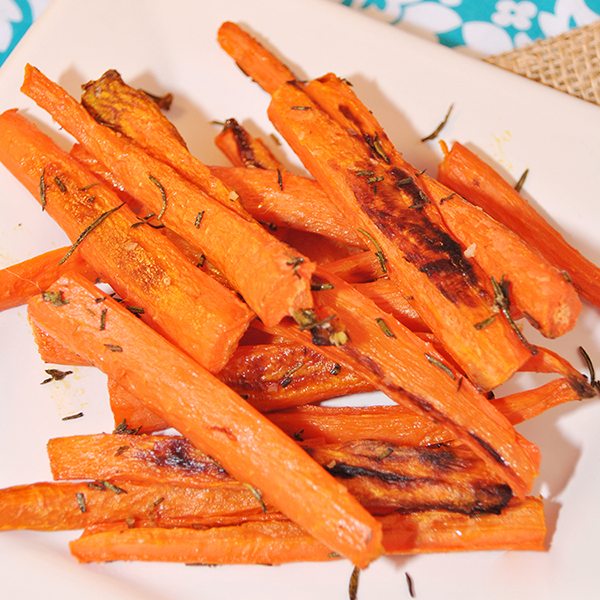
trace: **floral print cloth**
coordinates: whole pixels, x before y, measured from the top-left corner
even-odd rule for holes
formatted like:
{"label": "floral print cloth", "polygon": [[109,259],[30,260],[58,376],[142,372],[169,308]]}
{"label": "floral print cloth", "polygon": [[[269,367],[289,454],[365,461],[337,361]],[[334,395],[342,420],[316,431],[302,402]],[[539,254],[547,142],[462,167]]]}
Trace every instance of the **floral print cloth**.
{"label": "floral print cloth", "polygon": [[[369,0],[331,0],[353,8],[426,36],[448,46],[465,48],[472,53],[482,56],[499,53],[527,44],[534,40],[553,36],[573,28],[600,19],[600,0]],[[0,66],[36,18],[43,12],[50,0],[0,0]]]}

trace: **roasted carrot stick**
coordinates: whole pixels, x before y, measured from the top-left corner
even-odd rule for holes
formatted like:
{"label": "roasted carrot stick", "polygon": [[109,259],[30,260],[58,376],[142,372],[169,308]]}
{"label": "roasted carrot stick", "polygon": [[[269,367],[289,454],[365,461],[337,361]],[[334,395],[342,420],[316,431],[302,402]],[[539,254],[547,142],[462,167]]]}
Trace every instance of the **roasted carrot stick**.
{"label": "roasted carrot stick", "polygon": [[134,394],[120,384],[118,380],[108,379],[108,385],[109,401],[115,424],[115,432],[121,428],[136,432],[145,434],[168,429],[170,426],[166,420],[155,413]]}
{"label": "roasted carrot stick", "polygon": [[373,252],[367,251],[348,256],[326,264],[327,271],[341,278],[349,283],[365,283],[372,282],[385,277],[385,273],[381,271],[381,264]]}
{"label": "roasted carrot stick", "polygon": [[[334,444],[324,444],[314,440],[304,445],[307,452],[346,487],[373,514],[385,514],[391,511],[405,511],[439,509],[470,514],[485,512],[497,512],[503,508],[511,497],[510,487],[494,480],[486,471],[482,462],[466,449],[456,446],[414,447],[399,446],[389,441],[357,440]],[[103,479],[109,476],[115,481],[167,482],[179,485],[203,487],[218,481],[231,481],[215,462],[197,451],[185,439],[169,436],[124,436],[99,435],[51,440],[48,447],[53,473],[62,478],[66,472],[70,478]]]}
{"label": "roasted carrot stick", "polygon": [[104,480],[85,483],[42,483],[18,486],[0,490],[0,530],[26,529],[52,531],[83,528],[92,524],[110,521],[147,519],[160,526],[162,520],[176,517],[190,519],[234,515],[238,516],[255,515],[263,511],[261,503],[249,488],[233,483],[219,483],[192,488],[154,482],[146,484],[123,481],[116,483]]}
{"label": "roasted carrot stick", "polygon": [[70,270],[75,270],[91,278],[95,278],[95,273],[85,262],[81,257],[79,252],[74,253],[71,262],[63,265],[58,264],[69,248],[59,248],[20,263],[5,268],[0,271],[0,311],[15,307],[26,303],[29,298],[43,291],[64,273]]}
{"label": "roasted carrot stick", "polygon": [[208,257],[240,293],[264,323],[274,324],[293,311],[311,306],[310,277],[315,267],[310,261],[274,238],[257,223],[250,222],[207,195],[167,165],[145,153],[142,149],[110,129],[97,123],[80,105],[61,88],[32,67],[28,65],[22,90],[44,108],[101,162],[111,165],[114,174],[126,192],[137,198],[166,225],[203,249]]}
{"label": "roasted carrot stick", "polygon": [[[419,413],[426,414],[449,429],[456,439],[468,446],[488,464],[489,469],[504,481],[509,482],[516,494],[523,494],[535,476],[537,459],[509,424],[469,382],[456,374],[430,344],[421,340],[348,284],[324,271],[318,271],[317,276],[331,284],[332,288],[315,293],[316,314],[307,319],[304,330],[334,313],[346,326],[349,342],[339,347],[323,346],[318,348],[324,355],[359,374],[394,400]],[[300,343],[319,343],[318,326],[312,326],[312,336],[295,326],[283,323],[270,331]]]}
{"label": "roasted carrot stick", "polygon": [[85,108],[99,123],[106,124],[132,139],[149,153],[168,164],[190,180],[207,194],[244,217],[248,216],[245,210],[235,200],[236,194],[209,171],[206,165],[190,154],[182,137],[174,126],[162,113],[159,107],[143,90],[135,89],[125,84],[116,70],[109,70],[96,81],[90,81],[83,86],[82,103]]}
{"label": "roasted carrot stick", "polygon": [[31,328],[38,352],[43,362],[63,365],[86,366],[90,365],[80,355],[74,352],[61,343],[41,328],[32,323]]}
{"label": "roasted carrot stick", "polygon": [[460,143],[455,143],[440,165],[438,177],[440,181],[483,209],[498,221],[510,228],[536,249],[551,263],[566,273],[565,277],[573,282],[574,286],[585,299],[596,306],[600,306],[600,268],[587,259],[567,242],[562,235],[547,222],[522,196],[489,165]]}
{"label": "roasted carrot stick", "polygon": [[[148,226],[138,226],[140,222],[112,191],[103,185],[32,124],[15,111],[9,111],[0,116],[0,161],[38,198],[41,180],[45,191],[39,200],[72,240],[78,244],[80,256],[125,299],[125,304],[135,310],[145,320],[211,371],[219,371],[228,360],[253,316],[252,312],[231,292],[188,262],[168,240]],[[110,328],[110,322],[99,322],[97,326]]]}
{"label": "roasted carrot stick", "polygon": [[[71,347],[75,338],[86,338],[84,357],[132,392],[143,394],[143,400],[151,410],[171,424],[199,448],[210,453],[234,476],[255,486],[270,503],[336,551],[352,559],[357,565],[366,565],[379,554],[381,541],[377,524],[349,493],[310,458],[289,438],[227,387],[137,319],[122,306],[108,297],[102,304],[115,327],[98,329],[99,305],[94,301],[99,295],[98,290],[83,278],[75,277],[60,279],[52,289],[57,306],[38,296],[29,302],[29,314],[32,321]],[[148,373],[156,373],[148,386]]]}
{"label": "roasted carrot stick", "polygon": [[[297,561],[322,561],[334,559],[336,555],[288,521],[247,522],[239,526],[214,528],[206,530],[179,528],[172,529],[115,527],[94,533],[87,533],[70,544],[71,551],[80,562],[102,562],[116,560],[134,560],[180,562],[191,564],[278,564]],[[384,534],[383,542],[386,554],[416,554],[420,553],[489,550],[544,550],[546,533],[542,502],[535,498],[514,501],[499,515],[486,514],[476,518],[439,511],[390,515],[381,518]]]}
{"label": "roasted carrot stick", "polygon": [[246,130],[238,123],[236,119],[230,118],[225,121],[223,128],[215,138],[215,145],[219,148],[234,167],[241,167],[265,169],[271,169],[276,170],[282,166],[266,145],[260,139],[250,136]]}

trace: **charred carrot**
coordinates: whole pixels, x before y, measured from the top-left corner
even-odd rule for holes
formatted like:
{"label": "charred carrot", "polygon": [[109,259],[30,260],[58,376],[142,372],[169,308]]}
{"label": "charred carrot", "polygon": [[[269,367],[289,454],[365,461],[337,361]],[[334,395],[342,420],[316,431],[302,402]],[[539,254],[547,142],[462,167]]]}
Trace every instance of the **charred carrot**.
{"label": "charred carrot", "polygon": [[208,168],[188,151],[185,141],[174,126],[162,113],[159,106],[143,90],[135,89],[125,84],[117,70],[108,70],[97,81],[90,81],[83,85],[82,104],[91,115],[101,124],[106,124],[130,138],[152,155],[168,164],[190,180],[207,194],[244,217],[249,216],[236,200],[236,193],[210,172]]}
{"label": "charred carrot", "polygon": [[91,278],[95,276],[94,271],[87,265],[78,252],[74,254],[71,262],[63,265],[59,264],[60,259],[64,256],[69,248],[59,248],[0,270],[0,311],[15,307],[26,303],[29,298],[43,291],[57,279],[68,270],[75,270],[82,273]]}
{"label": "charred carrot", "polygon": [[248,221],[209,196],[183,178],[169,166],[147,154],[139,147],[110,129],[97,123],[72,97],[33,67],[28,66],[22,90],[44,108],[101,162],[110,163],[114,174],[126,192],[139,199],[163,223],[203,249],[208,257],[240,293],[264,323],[274,324],[293,311],[312,306],[309,280],[315,265],[274,238],[257,223]]}
{"label": "charred carrot", "polygon": [[196,518],[209,518],[233,515],[237,517],[262,513],[262,504],[249,488],[236,484],[215,484],[202,487],[186,488],[154,482],[145,485],[128,481],[113,482],[105,480],[77,483],[42,483],[18,486],[0,490],[0,530],[26,529],[51,531],[83,528],[92,524],[123,520],[134,521],[142,519],[153,521],[159,526],[163,519],[184,518],[191,521]]}
{"label": "charred carrot", "polygon": [[564,272],[564,277],[568,280],[572,280],[574,286],[585,299],[596,306],[600,306],[600,268],[587,259],[567,242],[562,235],[547,222],[522,196],[489,165],[460,143],[455,143],[440,165],[438,177],[440,181],[486,211],[491,216],[511,229],[537,250],[551,263]]}
{"label": "charred carrot", "polygon": [[[37,197],[41,179],[45,181],[43,202],[48,213],[57,220],[78,249],[81,256],[94,270],[120,294],[127,306],[211,371],[218,371],[228,360],[254,314],[234,294],[188,262],[167,239],[135,217],[116,195],[59,148],[54,142],[18,113],[10,110],[0,116],[0,161]],[[61,259],[67,266],[70,260],[68,251]],[[111,324],[108,320],[104,325],[110,330]]]}
{"label": "charred carrot", "polygon": [[[250,522],[237,526],[214,528],[203,531],[183,528],[168,529],[115,527],[94,533],[90,532],[70,543],[71,551],[80,562],[103,562],[115,560],[134,560],[180,562],[191,564],[276,564],[298,561],[323,561],[335,559],[336,555],[288,521],[268,522]],[[446,552],[488,550],[544,550],[546,533],[542,502],[535,498],[528,498],[521,501],[515,500],[499,515],[487,514],[476,518],[439,511],[389,515],[381,518],[384,532],[383,542],[386,554],[417,554],[431,552]]]}
{"label": "charred carrot", "polygon": [[[150,409],[177,429],[199,448],[215,457],[230,474],[249,483],[271,503],[334,550],[350,558],[360,565],[366,565],[379,554],[381,543],[377,524],[348,492],[300,449],[295,443],[231,390],[133,316],[127,309],[108,297],[102,304],[115,327],[98,329],[99,306],[94,300],[99,295],[97,289],[84,279],[75,277],[60,279],[50,291],[64,300],[57,305],[38,297],[29,302],[29,314],[32,321],[69,345],[85,346],[84,358],[97,366],[131,392],[143,395],[143,400]],[[74,344],[73,339],[85,338],[85,344]],[[148,386],[148,372],[157,374]],[[281,464],[288,467],[281,473]]]}
{"label": "charred carrot", "polygon": [[[338,479],[373,514],[385,514],[389,512],[440,509],[468,514],[500,511],[513,495],[507,485],[499,483],[489,476],[482,462],[466,449],[455,446],[415,447],[400,446],[389,441],[357,440],[334,444],[325,444],[314,440],[304,445],[307,452],[332,475]],[[67,472],[70,478],[84,478],[105,479],[110,472],[113,481],[167,482],[179,485],[203,487],[216,482],[232,481],[215,462],[193,448],[185,439],[168,436],[82,436],[54,440],[48,445],[53,472],[61,477]],[[79,463],[75,453],[81,454]]]}
{"label": "charred carrot", "polygon": [[260,139],[250,136],[246,130],[238,123],[236,119],[230,118],[225,121],[223,128],[215,138],[215,144],[219,148],[234,167],[240,167],[264,169],[280,169],[281,165],[266,145]]}

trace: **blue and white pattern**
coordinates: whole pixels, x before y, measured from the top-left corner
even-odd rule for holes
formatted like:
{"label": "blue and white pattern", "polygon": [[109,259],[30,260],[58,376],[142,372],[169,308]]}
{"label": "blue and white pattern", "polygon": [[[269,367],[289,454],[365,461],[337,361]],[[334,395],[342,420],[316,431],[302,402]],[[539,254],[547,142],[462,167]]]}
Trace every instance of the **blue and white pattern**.
{"label": "blue and white pattern", "polygon": [[[360,0],[332,0],[413,31],[451,47],[461,47],[474,54],[482,56],[504,52],[527,44],[535,40],[553,36],[568,30],[600,19],[600,0]],[[50,0],[0,0],[0,66],[36,18],[43,12]]]}
{"label": "blue and white pattern", "polygon": [[388,22],[416,32],[451,47],[465,47],[470,53],[482,56],[500,53],[528,44],[535,40],[554,36],[571,29],[600,19],[600,0],[385,0],[333,0],[347,6],[362,10],[366,13]]}

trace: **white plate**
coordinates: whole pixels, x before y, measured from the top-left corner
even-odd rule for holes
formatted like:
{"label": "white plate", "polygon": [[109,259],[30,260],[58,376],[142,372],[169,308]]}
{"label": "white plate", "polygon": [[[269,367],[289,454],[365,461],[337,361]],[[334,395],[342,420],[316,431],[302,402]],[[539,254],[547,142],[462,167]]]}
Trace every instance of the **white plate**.
{"label": "white plate", "polygon": [[[434,169],[438,154],[435,145],[417,142],[437,124],[451,101],[457,106],[443,137],[471,142],[515,178],[527,167],[531,168],[525,189],[562,232],[592,259],[599,263],[600,109],[409,35],[322,0],[197,2],[143,2],[55,0],[0,71],[1,108],[27,107],[30,115],[47,123],[47,118],[18,92],[24,64],[29,60],[77,95],[79,84],[114,66],[127,80],[149,89],[174,92],[176,100],[171,115],[194,151],[207,162],[222,162],[211,141],[215,131],[208,121],[235,116],[271,133],[265,114],[268,97],[242,75],[215,42],[218,25],[228,19],[250,25],[311,77],[331,70],[349,78],[407,156],[420,166]],[[600,402],[592,401],[582,405],[561,407],[521,428],[543,450],[543,466],[537,489],[548,499],[548,522],[554,538],[548,553],[484,553],[381,559],[361,575],[359,599],[408,598],[404,570],[413,575],[418,599],[597,598],[600,583],[596,549],[600,537],[598,460],[600,456]],[[346,599],[350,564],[295,564],[279,568],[253,567],[191,568],[177,565],[119,564],[80,566],[69,556],[67,542],[78,534],[14,532],[0,534],[0,594],[7,599],[36,597],[136,599]],[[35,351],[23,308],[0,314],[1,359],[0,364],[0,486],[50,479],[44,447],[48,437],[111,430],[103,376],[90,369],[77,369],[75,375],[58,384],[39,387],[44,368]],[[63,234],[4,169],[0,167],[0,268],[66,242]],[[587,307],[576,330],[553,346],[580,365],[574,349],[581,344],[598,359],[600,352],[598,313]],[[61,422],[61,416],[84,410],[83,419]]]}

